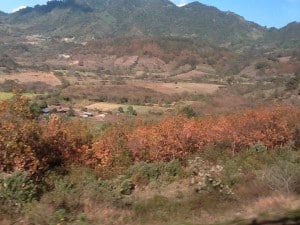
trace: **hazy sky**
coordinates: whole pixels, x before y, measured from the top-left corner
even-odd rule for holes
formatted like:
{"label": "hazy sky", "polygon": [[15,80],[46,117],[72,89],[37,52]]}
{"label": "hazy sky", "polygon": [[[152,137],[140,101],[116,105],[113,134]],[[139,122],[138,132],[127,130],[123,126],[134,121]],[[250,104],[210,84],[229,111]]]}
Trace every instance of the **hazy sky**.
{"label": "hazy sky", "polygon": [[[198,0],[201,2],[208,5],[214,6],[218,8],[223,11],[231,11],[236,13],[242,16],[246,19],[257,23],[263,26],[271,27],[273,26],[278,28],[284,26],[290,22],[296,21],[300,22],[300,0]],[[37,4],[45,4],[48,0],[0,0],[0,11],[11,12],[23,6],[33,6]],[[193,0],[172,0],[175,4],[179,5],[183,5],[190,2],[193,2]]]}

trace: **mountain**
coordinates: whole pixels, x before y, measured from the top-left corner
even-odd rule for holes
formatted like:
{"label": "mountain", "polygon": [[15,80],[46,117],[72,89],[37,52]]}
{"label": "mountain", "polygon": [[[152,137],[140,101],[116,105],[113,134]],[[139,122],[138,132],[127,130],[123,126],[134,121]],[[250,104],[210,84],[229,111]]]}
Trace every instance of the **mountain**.
{"label": "mountain", "polygon": [[10,57],[9,56],[4,54],[5,55],[0,54],[0,67],[5,68],[9,70],[16,69],[19,65]]}
{"label": "mountain", "polygon": [[1,20],[5,18],[6,16],[7,18],[7,14],[1,11],[0,12],[0,23],[1,21]]}
{"label": "mountain", "polygon": [[281,45],[290,46],[299,46],[300,48],[300,23],[298,22],[293,22],[291,23],[290,23],[286,26],[280,29],[277,29],[273,28],[268,31],[266,35],[266,41],[269,42],[275,42]]}
{"label": "mountain", "polygon": [[235,14],[230,12],[222,12],[216,8],[207,6],[197,2],[191,3],[183,7],[179,7],[167,0],[64,0],[62,1],[50,1],[45,5],[25,8],[15,13],[9,15],[8,24],[23,34],[43,34],[49,36],[73,36],[81,40],[88,40],[96,38],[123,36],[158,36],[191,37],[217,44],[223,44],[238,43],[242,41],[252,41],[260,39],[264,37],[266,29],[254,23],[250,22]]}
{"label": "mountain", "polygon": [[2,37],[7,36],[6,28],[5,23],[6,23],[5,20],[6,19],[8,15],[5,13],[1,11],[0,12],[0,42],[2,39]]}

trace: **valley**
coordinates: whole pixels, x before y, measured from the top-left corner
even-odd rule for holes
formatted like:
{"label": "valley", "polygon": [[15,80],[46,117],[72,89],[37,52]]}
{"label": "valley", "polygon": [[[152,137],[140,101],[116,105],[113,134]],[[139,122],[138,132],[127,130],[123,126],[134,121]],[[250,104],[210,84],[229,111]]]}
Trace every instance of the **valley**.
{"label": "valley", "polygon": [[0,12],[0,224],[41,225],[126,225],[164,225],[221,225],[280,224],[297,225],[300,220],[300,122],[300,22],[293,22],[280,29],[263,27],[238,15],[196,2],[179,7],[167,0],[55,0],[42,5],[26,8],[10,14]]}

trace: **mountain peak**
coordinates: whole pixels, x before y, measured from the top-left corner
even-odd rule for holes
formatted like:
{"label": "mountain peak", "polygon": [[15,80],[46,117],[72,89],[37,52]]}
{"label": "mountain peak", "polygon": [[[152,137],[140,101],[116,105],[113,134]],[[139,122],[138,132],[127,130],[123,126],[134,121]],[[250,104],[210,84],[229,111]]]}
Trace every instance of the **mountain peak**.
{"label": "mountain peak", "polygon": [[49,1],[44,5],[37,5],[33,7],[27,7],[16,12],[13,14],[17,14],[21,15],[31,13],[48,13],[56,9],[61,9],[72,8],[70,9],[86,12],[91,12],[92,10],[92,8],[87,5],[85,1],[75,0],[52,0],[54,1]]}
{"label": "mountain peak", "polygon": [[203,4],[197,1],[196,1],[189,3],[184,6],[185,7],[197,7],[202,6],[200,7],[205,6]]}
{"label": "mountain peak", "polygon": [[[300,26],[300,22],[294,21],[290,23],[285,26],[286,27],[296,26]],[[284,28],[284,27],[283,26],[283,28]]]}

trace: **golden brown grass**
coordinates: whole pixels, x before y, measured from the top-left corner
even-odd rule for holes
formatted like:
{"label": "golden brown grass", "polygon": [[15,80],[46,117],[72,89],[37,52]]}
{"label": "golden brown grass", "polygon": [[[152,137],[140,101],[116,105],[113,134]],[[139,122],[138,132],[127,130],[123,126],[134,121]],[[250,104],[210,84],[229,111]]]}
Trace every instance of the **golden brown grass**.
{"label": "golden brown grass", "polygon": [[211,94],[217,91],[221,85],[212,84],[204,83],[188,83],[182,82],[166,83],[162,82],[144,81],[133,81],[128,83],[138,87],[142,87],[150,89],[161,93],[170,95],[175,94],[189,93],[192,94]]}
{"label": "golden brown grass", "polygon": [[6,80],[16,80],[21,83],[40,82],[42,82],[52,86],[56,86],[61,84],[61,82],[53,73],[37,72],[19,72],[21,73],[8,74],[4,74],[0,76],[0,83],[4,82]]}

